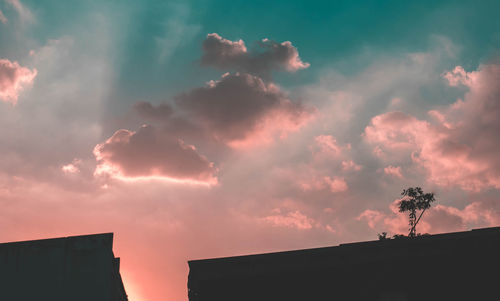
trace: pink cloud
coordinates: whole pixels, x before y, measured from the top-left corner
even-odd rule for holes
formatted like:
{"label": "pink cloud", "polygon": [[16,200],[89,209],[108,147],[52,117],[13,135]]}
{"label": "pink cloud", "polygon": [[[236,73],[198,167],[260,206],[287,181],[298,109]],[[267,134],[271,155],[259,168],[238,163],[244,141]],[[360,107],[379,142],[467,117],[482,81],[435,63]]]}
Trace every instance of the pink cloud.
{"label": "pink cloud", "polygon": [[327,221],[323,221],[316,219],[312,218],[301,212],[301,210],[293,209],[284,210],[279,208],[276,208],[271,211],[274,214],[263,217],[257,219],[261,223],[270,225],[277,228],[283,228],[301,230],[318,230],[324,233],[330,233],[338,234],[338,229],[334,228],[338,225],[332,226],[331,222],[331,218]]}
{"label": "pink cloud", "polygon": [[317,190],[321,190],[326,188],[327,184],[324,177],[321,178],[313,178],[301,179],[297,180],[298,184],[302,190],[306,191]]}
{"label": "pink cloud", "polygon": [[376,210],[366,209],[356,218],[358,221],[365,220],[369,226],[370,228],[375,229],[377,224],[384,219],[385,215],[381,212]]}
{"label": "pink cloud", "polygon": [[281,227],[285,227],[294,228],[301,230],[307,230],[312,229],[315,222],[314,220],[308,217],[297,210],[298,211],[289,212],[283,215],[278,211],[279,214],[267,216],[263,218],[264,221],[269,223],[275,226]]}
{"label": "pink cloud", "polygon": [[291,99],[287,93],[274,83],[265,81],[260,77],[244,73],[238,73],[232,74],[226,73],[218,80],[209,81],[205,86],[192,89],[174,97],[176,106],[165,103],[156,105],[146,102],[138,102],[133,108],[139,117],[147,118],[149,122],[158,123],[163,127],[184,137],[189,137],[223,144],[240,150],[270,143],[278,139],[285,139],[290,134],[298,131],[316,116],[316,109]]}
{"label": "pink cloud", "polygon": [[158,124],[181,137],[192,138],[202,141],[201,145],[221,145],[241,150],[248,149],[258,145],[265,145],[279,139],[285,139],[290,134],[298,131],[316,115],[316,108],[303,105],[300,101],[293,100],[288,93],[267,78],[259,77],[277,69],[284,69],[290,71],[306,68],[308,64],[302,62],[295,47],[289,42],[278,43],[265,39],[258,45],[264,50],[256,52],[249,51],[242,40],[232,41],[223,38],[217,34],[208,34],[203,44],[202,64],[244,72],[226,73],[218,80],[212,80],[202,87],[198,87],[176,95],[172,104],[165,103],[156,105],[146,102],[138,102],[133,109],[140,117],[147,118],[149,123]]}
{"label": "pink cloud", "polygon": [[25,67],[20,66],[16,61],[12,62],[6,59],[0,59],[0,100],[11,103],[15,105],[17,102],[19,94],[25,87],[31,85],[33,81],[37,74],[37,70],[35,69],[31,70]]}
{"label": "pink cloud", "polygon": [[216,170],[214,164],[210,162],[203,156],[199,154],[194,146],[187,144],[180,140],[151,126],[143,126],[137,131],[119,130],[103,143],[96,145],[94,152],[98,165],[96,169],[96,174],[109,174],[114,177],[126,180],[156,178],[180,182],[212,184],[218,182],[215,176]]}
{"label": "pink cloud", "polygon": [[498,226],[500,223],[500,212],[498,205],[489,203],[484,201],[475,201],[465,206],[463,209],[437,204],[429,214],[427,220],[432,226],[435,231],[444,232],[466,229],[472,226],[474,227],[483,226]]}
{"label": "pink cloud", "polygon": [[352,160],[345,160],[347,161],[342,161],[342,170],[345,171],[360,171],[362,168],[362,166],[357,164]]}
{"label": "pink cloud", "polygon": [[459,99],[453,104],[442,110],[433,110],[428,113],[433,118],[433,122],[419,120],[412,116],[399,112],[392,112],[379,115],[373,118],[369,126],[365,128],[364,139],[373,146],[380,158],[386,161],[395,163],[402,161],[404,157],[411,158],[414,163],[423,167],[427,172],[427,181],[442,186],[458,186],[465,190],[478,191],[491,187],[500,188],[500,158],[497,151],[500,147],[500,140],[498,134],[500,130],[500,87],[498,83],[500,79],[500,66],[495,64],[481,65],[477,71],[467,73],[463,68],[458,67],[444,75],[449,81],[450,85],[455,85],[459,83],[466,86],[469,90],[465,95],[464,100]]}
{"label": "pink cloud", "polygon": [[364,135],[366,141],[375,144],[381,148],[376,152],[382,157],[384,153],[384,150],[409,152],[413,150],[417,143],[418,145],[419,133],[427,133],[429,126],[426,121],[418,121],[415,117],[399,112],[389,112],[373,117],[370,124],[365,128]]}
{"label": "pink cloud", "polygon": [[188,115],[190,120],[195,120],[212,135],[215,139],[236,147],[260,144],[272,141],[275,136],[283,138],[289,133],[296,131],[306,123],[313,115],[314,109],[293,101],[289,99],[287,94],[274,84],[265,82],[259,77],[244,73],[226,74],[218,81],[210,81],[207,86],[195,89],[177,96],[176,101],[177,105]]}
{"label": "pink cloud", "polygon": [[331,191],[335,193],[336,192],[343,192],[348,190],[348,186],[346,182],[343,178],[337,177],[336,177],[332,179],[328,177],[329,178],[325,179]]}
{"label": "pink cloud", "polygon": [[403,178],[402,171],[401,173],[401,168],[400,166],[394,167],[396,166],[388,166],[384,168],[384,173],[391,176],[399,178]]}
{"label": "pink cloud", "polygon": [[346,180],[346,176],[353,176],[352,171],[358,171],[363,168],[354,162],[350,157],[350,152],[351,148],[349,144],[345,145],[340,145],[334,137],[330,135],[319,135],[314,137],[312,144],[308,147],[311,152],[311,157],[301,164],[283,170],[283,174],[288,180],[292,182],[304,192],[324,192],[339,193],[349,191],[349,186]]}
{"label": "pink cloud", "polygon": [[461,66],[457,66],[453,69],[455,70],[449,71],[444,73],[443,76],[448,82],[450,86],[454,86],[465,85],[467,86],[471,84],[475,76],[474,72],[470,73],[466,72],[464,68]]}
{"label": "pink cloud", "polygon": [[315,141],[321,152],[326,153],[330,153],[333,155],[340,155],[342,151],[341,152],[341,148],[338,145],[336,140],[333,136],[329,135],[320,135],[315,137]]}
{"label": "pink cloud", "polygon": [[[447,232],[462,231],[473,228],[498,226],[500,223],[500,212],[497,200],[493,201],[475,201],[467,205],[462,210],[455,207],[438,204],[426,211],[426,212],[419,224],[417,230],[421,233],[442,233]],[[365,221],[370,228],[379,232],[387,231],[392,234],[408,234],[408,219],[407,215],[400,213],[398,209],[398,204],[400,200],[396,200],[389,206],[390,212],[388,213],[376,210],[366,209],[357,217],[357,221]]]}
{"label": "pink cloud", "polygon": [[[371,229],[375,230],[378,232],[387,232],[392,235],[395,234],[407,234],[409,229],[407,217],[403,214],[399,212],[398,207],[399,199],[398,199],[391,203],[389,207],[390,213],[383,212],[383,211],[368,209],[364,210],[356,219],[359,221],[365,221]],[[429,232],[429,228],[427,224],[423,225],[419,224],[418,232],[425,233]]]}
{"label": "pink cloud", "polygon": [[314,143],[309,146],[311,152],[314,160],[318,164],[323,164],[326,162],[341,162],[342,168],[345,171],[351,170],[358,171],[363,167],[357,164],[350,158],[351,146],[350,144],[340,144],[334,136],[330,135],[319,135],[314,137]]}
{"label": "pink cloud", "polygon": [[201,60],[202,64],[225,70],[229,69],[261,75],[267,75],[273,70],[284,70],[290,72],[295,72],[309,67],[309,63],[303,62],[300,58],[297,49],[288,41],[280,43],[266,39],[258,43],[260,51],[248,51],[244,43],[241,39],[237,41],[231,41],[223,38],[215,33],[206,35],[208,36],[203,43],[203,56]]}
{"label": "pink cloud", "polygon": [[[397,163],[402,161],[405,157],[410,158],[415,163],[425,168],[427,172],[427,181],[443,186],[457,185],[466,190],[477,191],[489,186],[500,187],[496,176],[492,177],[493,170],[488,171],[487,163],[472,159],[472,149],[465,141],[461,143],[455,137],[456,130],[450,130],[443,126],[435,126],[426,121],[418,120],[411,116],[398,112],[391,112],[374,117],[371,123],[365,130],[365,139],[374,146],[375,153],[384,161]],[[393,116],[398,116],[397,121],[393,123]]]}
{"label": "pink cloud", "polygon": [[74,159],[72,162],[62,166],[61,169],[64,173],[68,174],[72,174],[79,173],[80,171],[80,167],[82,164],[82,160],[78,159]]}
{"label": "pink cloud", "polygon": [[322,190],[327,189],[334,193],[348,191],[348,186],[344,178],[340,177],[334,177],[332,178],[328,176],[318,177],[311,175],[306,178],[298,179],[299,186],[305,191],[318,190]]}

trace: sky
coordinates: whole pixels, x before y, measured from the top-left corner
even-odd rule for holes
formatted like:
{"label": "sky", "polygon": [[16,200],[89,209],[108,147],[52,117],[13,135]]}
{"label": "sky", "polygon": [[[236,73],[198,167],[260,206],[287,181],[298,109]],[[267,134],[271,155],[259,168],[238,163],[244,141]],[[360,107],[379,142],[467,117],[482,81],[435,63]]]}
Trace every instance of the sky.
{"label": "sky", "polygon": [[121,272],[130,301],[187,300],[187,260],[337,245],[343,243],[377,239],[377,233],[407,234],[407,217],[396,210],[402,189],[417,186],[436,194],[436,201],[417,226],[419,233],[439,233],[500,225],[500,51],[500,24],[497,20],[499,1],[226,1],[219,0],[167,1],[70,1],[0,0],[0,241],[4,242],[114,231],[114,254],[122,258]]}

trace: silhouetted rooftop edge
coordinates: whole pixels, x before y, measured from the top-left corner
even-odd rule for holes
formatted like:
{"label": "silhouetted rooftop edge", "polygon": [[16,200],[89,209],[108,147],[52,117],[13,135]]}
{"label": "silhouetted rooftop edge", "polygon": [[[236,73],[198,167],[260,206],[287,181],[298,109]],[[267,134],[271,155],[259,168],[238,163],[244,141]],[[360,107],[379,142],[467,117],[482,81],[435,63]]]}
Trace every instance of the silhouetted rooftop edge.
{"label": "silhouetted rooftop edge", "polygon": [[120,258],[115,256],[113,250],[113,233],[98,233],[81,235],[0,243],[0,300],[16,300],[20,301],[37,300],[45,300],[62,301],[66,300],[81,301],[89,300],[102,301],[124,301],[128,300],[120,273]]}
{"label": "silhouetted rooftop edge", "polygon": [[0,243],[0,247],[3,247],[7,245],[26,244],[30,244],[34,243],[38,244],[46,242],[49,243],[55,241],[65,240],[68,239],[72,240],[73,239],[94,239],[92,238],[98,239],[96,238],[103,239],[109,239],[112,244],[113,240],[114,233],[110,232],[106,232],[108,233],[101,233],[91,234],[79,235],[60,237],[49,238],[18,241],[6,242],[2,242]]}
{"label": "silhouetted rooftop edge", "polygon": [[414,238],[389,239],[385,240],[379,240],[356,242],[340,244],[336,246],[332,246],[294,250],[274,252],[223,257],[189,260],[188,263],[190,267],[195,266],[214,263],[244,262],[263,259],[267,257],[270,259],[275,257],[309,255],[318,255],[342,249],[347,249],[380,246],[396,245],[417,244],[424,242],[462,238],[492,236],[500,236],[500,227],[490,227],[486,228],[473,229],[468,231],[453,232],[419,236]]}
{"label": "silhouetted rooftop edge", "polygon": [[341,300],[350,301],[367,300],[390,301],[407,301],[424,300],[431,301],[454,300],[492,300],[491,296],[498,296],[498,278],[490,276],[497,274],[500,267],[500,227],[492,227],[468,231],[421,236],[340,244],[336,246],[240,256],[189,261],[188,296],[190,301],[234,300],[247,301],[261,300],[265,301],[286,300],[292,301],[315,300]]}

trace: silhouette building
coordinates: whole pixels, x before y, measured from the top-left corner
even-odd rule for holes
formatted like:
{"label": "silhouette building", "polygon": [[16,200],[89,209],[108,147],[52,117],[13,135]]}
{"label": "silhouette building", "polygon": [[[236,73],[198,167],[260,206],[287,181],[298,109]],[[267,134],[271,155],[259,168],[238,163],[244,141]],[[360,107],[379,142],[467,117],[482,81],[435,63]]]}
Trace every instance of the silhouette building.
{"label": "silhouette building", "polygon": [[119,271],[120,259],[115,257],[112,250],[113,238],[113,233],[100,234],[6,243],[0,243],[0,300],[11,301],[32,301],[36,300],[59,301],[128,301]]}
{"label": "silhouette building", "polygon": [[500,300],[500,227],[461,232],[421,236],[412,239],[404,238],[343,244],[338,246],[263,254],[189,261],[188,293],[190,301],[261,300],[338,300],[342,301],[353,300],[405,301],[422,300]]}

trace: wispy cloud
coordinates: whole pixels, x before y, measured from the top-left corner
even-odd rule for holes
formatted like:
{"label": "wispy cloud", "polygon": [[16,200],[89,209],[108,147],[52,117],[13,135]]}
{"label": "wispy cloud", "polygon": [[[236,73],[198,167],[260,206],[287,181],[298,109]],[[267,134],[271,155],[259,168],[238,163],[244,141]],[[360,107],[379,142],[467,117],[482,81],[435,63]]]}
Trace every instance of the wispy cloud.
{"label": "wispy cloud", "polygon": [[27,23],[33,23],[35,22],[35,18],[33,14],[30,10],[29,8],[22,4],[20,0],[6,0],[6,2],[14,8],[14,9],[18,14],[22,22]]}
{"label": "wispy cloud", "polygon": [[201,26],[197,24],[190,23],[190,7],[184,3],[169,3],[168,8],[171,13],[163,24],[163,34],[155,37],[156,44],[159,50],[159,61],[163,63],[163,62],[167,61],[178,48],[184,45],[192,39],[200,30]]}
{"label": "wispy cloud", "polygon": [[5,24],[9,21],[8,20],[5,16],[1,10],[0,11],[0,23]]}

